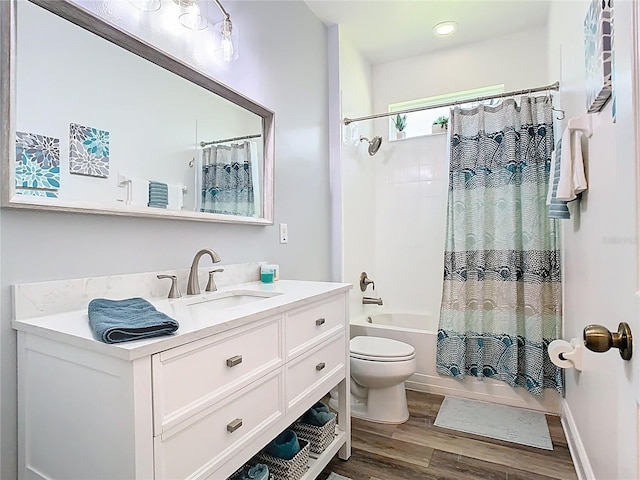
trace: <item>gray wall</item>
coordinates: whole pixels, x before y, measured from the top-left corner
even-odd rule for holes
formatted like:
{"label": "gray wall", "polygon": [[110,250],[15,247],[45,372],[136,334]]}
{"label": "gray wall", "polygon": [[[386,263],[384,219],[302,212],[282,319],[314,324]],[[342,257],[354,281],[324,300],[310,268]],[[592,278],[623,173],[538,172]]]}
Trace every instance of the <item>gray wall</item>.
{"label": "gray wall", "polygon": [[[327,37],[326,28],[302,2],[237,1],[225,6],[241,29],[241,57],[236,63],[205,72],[276,112],[276,158],[275,225],[266,227],[59,213],[4,209],[0,213],[0,403],[0,478],[16,478],[17,449],[16,444],[16,356],[15,333],[11,328],[10,286],[16,283],[150,271],[188,267],[196,251],[204,246],[215,249],[226,263],[266,260],[281,264],[281,277],[291,279],[330,280],[330,224],[329,211]],[[281,221],[289,225],[289,244],[278,244],[278,226]],[[216,22],[217,13],[211,4],[210,15]]]}

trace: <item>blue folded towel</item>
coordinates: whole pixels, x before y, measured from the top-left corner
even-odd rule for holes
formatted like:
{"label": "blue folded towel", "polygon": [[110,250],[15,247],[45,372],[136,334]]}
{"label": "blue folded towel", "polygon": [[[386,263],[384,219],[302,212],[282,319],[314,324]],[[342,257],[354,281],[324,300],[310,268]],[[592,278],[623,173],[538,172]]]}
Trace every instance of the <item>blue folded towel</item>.
{"label": "blue folded towel", "polygon": [[89,324],[99,339],[106,343],[115,343],[141,339],[170,334],[176,331],[179,327],[178,322],[158,310],[149,302],[141,298],[133,298],[122,300],[112,300],[99,298],[91,301],[88,306]]}
{"label": "blue folded towel", "polygon": [[328,413],[330,411],[328,407],[328,406],[321,402],[318,402],[311,407],[311,410],[315,410],[321,412],[326,412]]}
{"label": "blue folded towel", "polygon": [[280,434],[265,447],[265,452],[271,456],[288,460],[292,459],[300,450],[300,447],[297,436],[293,430],[285,430]]}
{"label": "blue folded towel", "polygon": [[267,465],[259,463],[250,468],[246,474],[243,480],[245,479],[250,480],[269,480],[269,471]]}
{"label": "blue folded towel", "polygon": [[153,181],[149,181],[149,185],[148,198],[149,198],[148,205],[149,207],[160,208],[167,208],[168,204],[168,186],[166,183]]}
{"label": "blue folded towel", "polygon": [[167,195],[168,193],[168,186],[166,183],[151,181],[149,183],[149,192],[150,194],[155,193],[161,193]]}
{"label": "blue folded towel", "polygon": [[319,426],[319,427],[324,425],[335,417],[335,413],[329,411],[328,407],[324,404],[322,402],[318,402],[306,412],[301,419],[302,423],[310,425]]}
{"label": "blue folded towel", "polygon": [[236,480],[269,480],[269,470],[267,465],[260,463],[253,465],[246,463],[242,468],[238,470],[229,478]]}

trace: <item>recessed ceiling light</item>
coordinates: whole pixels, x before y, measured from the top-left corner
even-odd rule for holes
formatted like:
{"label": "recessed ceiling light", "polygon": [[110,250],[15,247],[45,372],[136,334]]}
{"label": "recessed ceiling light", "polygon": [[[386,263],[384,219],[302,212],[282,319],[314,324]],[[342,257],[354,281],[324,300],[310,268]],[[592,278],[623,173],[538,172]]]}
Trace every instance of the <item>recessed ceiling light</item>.
{"label": "recessed ceiling light", "polygon": [[451,20],[446,22],[442,22],[434,26],[433,31],[435,35],[442,36],[446,36],[452,34],[457,28],[457,24]]}

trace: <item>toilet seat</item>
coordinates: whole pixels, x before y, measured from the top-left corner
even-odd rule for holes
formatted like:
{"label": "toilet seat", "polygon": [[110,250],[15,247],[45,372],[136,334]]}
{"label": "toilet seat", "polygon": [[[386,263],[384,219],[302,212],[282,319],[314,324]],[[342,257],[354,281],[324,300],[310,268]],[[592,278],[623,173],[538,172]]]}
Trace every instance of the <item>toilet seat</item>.
{"label": "toilet seat", "polygon": [[415,357],[415,351],[414,347],[403,342],[385,338],[368,336],[358,336],[350,339],[350,357],[356,359],[378,362],[398,362],[410,360]]}

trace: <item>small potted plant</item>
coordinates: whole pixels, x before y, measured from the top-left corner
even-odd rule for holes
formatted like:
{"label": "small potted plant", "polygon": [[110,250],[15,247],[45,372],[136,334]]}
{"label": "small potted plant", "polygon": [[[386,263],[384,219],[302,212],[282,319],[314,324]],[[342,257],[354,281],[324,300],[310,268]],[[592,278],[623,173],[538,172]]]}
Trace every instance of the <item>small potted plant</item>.
{"label": "small potted plant", "polygon": [[442,133],[447,130],[449,118],[445,116],[440,116],[434,120],[432,127],[432,133]]}
{"label": "small potted plant", "polygon": [[406,128],[407,120],[407,116],[398,114],[393,121],[395,127],[397,131],[397,139],[402,139],[406,138],[406,132],[403,130]]}

